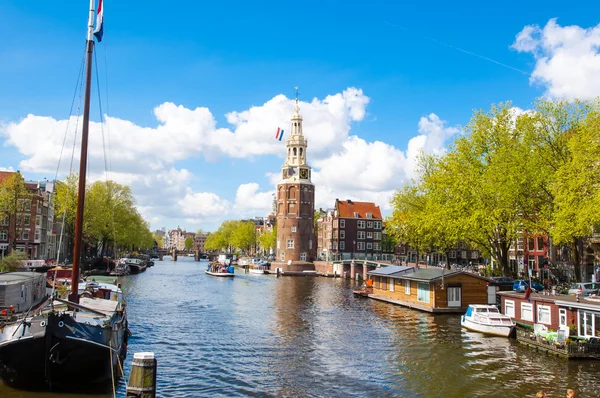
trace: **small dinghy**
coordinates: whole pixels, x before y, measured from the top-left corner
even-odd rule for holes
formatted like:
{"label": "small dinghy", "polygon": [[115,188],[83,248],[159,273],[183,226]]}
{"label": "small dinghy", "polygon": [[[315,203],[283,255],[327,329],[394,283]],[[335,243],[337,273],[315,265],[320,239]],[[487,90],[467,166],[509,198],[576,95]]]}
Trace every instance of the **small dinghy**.
{"label": "small dinghy", "polygon": [[500,313],[496,307],[491,305],[469,305],[466,312],[461,318],[461,325],[467,329],[487,334],[505,337],[510,336],[515,327],[515,322],[508,316]]}

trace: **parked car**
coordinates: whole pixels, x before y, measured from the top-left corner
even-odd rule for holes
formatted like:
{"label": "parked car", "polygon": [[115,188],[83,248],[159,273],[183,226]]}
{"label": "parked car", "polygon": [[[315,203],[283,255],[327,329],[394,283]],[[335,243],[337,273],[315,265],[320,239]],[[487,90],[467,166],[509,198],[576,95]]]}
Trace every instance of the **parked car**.
{"label": "parked car", "polygon": [[[513,290],[519,292],[524,292],[529,284],[529,281],[523,280],[518,280],[514,282],[513,286]],[[534,291],[543,291],[544,289],[543,285],[540,282],[536,281],[532,281],[531,286],[531,290]]]}
{"label": "parked car", "polygon": [[593,294],[598,294],[600,286],[600,283],[573,283],[570,288],[568,292],[569,295],[575,295],[579,294],[580,295],[585,296]]}
{"label": "parked car", "polygon": [[499,286],[497,290],[502,291],[508,291],[513,290],[513,288],[515,281],[513,278],[505,277],[495,277],[491,279],[494,281],[489,283],[489,285],[495,286]]}

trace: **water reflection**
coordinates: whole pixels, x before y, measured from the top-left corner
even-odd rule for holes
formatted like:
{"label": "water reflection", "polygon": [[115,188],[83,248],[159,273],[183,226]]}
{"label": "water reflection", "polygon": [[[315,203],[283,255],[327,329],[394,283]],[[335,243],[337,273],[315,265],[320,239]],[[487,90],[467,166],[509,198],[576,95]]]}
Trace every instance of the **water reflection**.
{"label": "water reflection", "polygon": [[[126,375],[134,352],[155,351],[159,362],[158,385],[160,397],[249,396],[296,397],[300,396],[337,397],[355,396],[366,397],[515,397],[534,396],[537,390],[546,389],[554,396],[563,396],[567,388],[577,388],[580,397],[596,396],[599,362],[568,362],[526,349],[507,339],[488,337],[461,329],[459,317],[455,315],[433,315],[355,296],[351,294],[352,282],[338,279],[277,277],[238,273],[235,278],[214,278],[204,274],[204,266],[182,257],[177,263],[163,261],[143,274],[130,276],[124,280],[124,290],[129,293],[128,308],[133,335],[130,341],[130,353],[126,365]],[[60,395],[14,392],[0,386],[0,397],[17,398],[56,398]],[[121,382],[117,396],[125,396],[125,387]]]}

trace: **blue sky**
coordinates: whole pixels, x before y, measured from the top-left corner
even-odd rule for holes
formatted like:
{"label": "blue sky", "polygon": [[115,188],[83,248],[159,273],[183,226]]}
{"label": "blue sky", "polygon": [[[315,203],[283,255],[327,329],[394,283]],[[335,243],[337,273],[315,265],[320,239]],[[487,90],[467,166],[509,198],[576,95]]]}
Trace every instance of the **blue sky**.
{"label": "blue sky", "polygon": [[[309,142],[309,160],[316,168],[317,207],[331,206],[334,197],[374,200],[385,209],[391,192],[411,177],[411,138],[415,149],[442,151],[460,126],[466,125],[473,109],[488,108],[490,104],[508,100],[525,110],[538,95],[590,97],[590,84],[571,80],[584,42],[591,63],[579,74],[597,82],[593,72],[599,68],[596,39],[600,5],[591,1],[574,4],[556,1],[495,3],[438,1],[408,4],[387,1],[213,2],[105,1],[105,37],[96,48],[104,110],[120,122],[110,123],[111,149],[116,147],[114,178],[132,185],[143,215],[156,226],[214,229],[224,219],[263,214],[267,211],[270,193],[283,160],[284,144],[279,151],[270,137],[278,126],[288,128],[294,86],[300,86],[301,109]],[[0,14],[0,90],[0,168],[21,169],[28,178],[52,178],[58,157],[56,146],[40,144],[34,151],[25,146],[64,134],[57,121],[67,119],[83,51],[88,1],[37,2],[4,0]],[[358,159],[367,164],[382,151],[388,161],[368,167],[370,175],[360,171],[354,187],[339,182]],[[172,103],[187,111],[206,107],[214,121],[197,120],[198,114],[183,114],[174,107],[164,110],[164,120],[159,123],[154,109],[164,103]],[[245,111],[254,106],[258,116],[245,119],[247,134],[230,125],[225,114]],[[135,137],[141,143],[149,129],[154,131],[152,139],[171,144],[131,148],[118,137]],[[231,129],[232,146],[216,138],[215,128]],[[327,97],[337,95],[344,100],[343,111],[333,108]],[[189,135],[190,144],[171,142],[183,132]],[[101,163],[91,160],[91,175],[102,173]],[[100,121],[97,98],[93,98],[93,119]],[[523,72],[468,54],[458,49],[484,56]],[[359,94],[343,94],[349,87],[361,90]],[[573,38],[567,26],[574,27],[578,36]],[[30,113],[34,119],[29,123],[22,122]],[[352,105],[357,97],[367,104]],[[179,156],[161,154],[166,149]],[[378,166],[388,178],[379,176]],[[319,141],[328,133],[332,139]],[[533,32],[523,29],[537,25]]]}

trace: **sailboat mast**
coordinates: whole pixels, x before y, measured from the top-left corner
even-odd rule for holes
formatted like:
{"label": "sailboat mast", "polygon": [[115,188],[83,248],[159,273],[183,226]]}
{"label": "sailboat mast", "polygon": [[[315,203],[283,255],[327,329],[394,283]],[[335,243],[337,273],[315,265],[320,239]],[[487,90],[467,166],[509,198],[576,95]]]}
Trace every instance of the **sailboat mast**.
{"label": "sailboat mast", "polygon": [[87,162],[88,139],[89,127],[91,84],[92,74],[92,57],[94,45],[94,39],[93,35],[94,27],[94,17],[95,13],[94,4],[94,0],[90,0],[90,8],[88,21],[86,55],[86,77],[84,97],[84,104],[82,134],[79,176],[77,208],[75,224],[75,230],[73,256],[73,263],[71,283],[71,293],[69,297],[70,301],[77,303],[79,302],[78,292],[80,271],[80,260],[82,252],[82,237],[85,195],[86,184]]}

